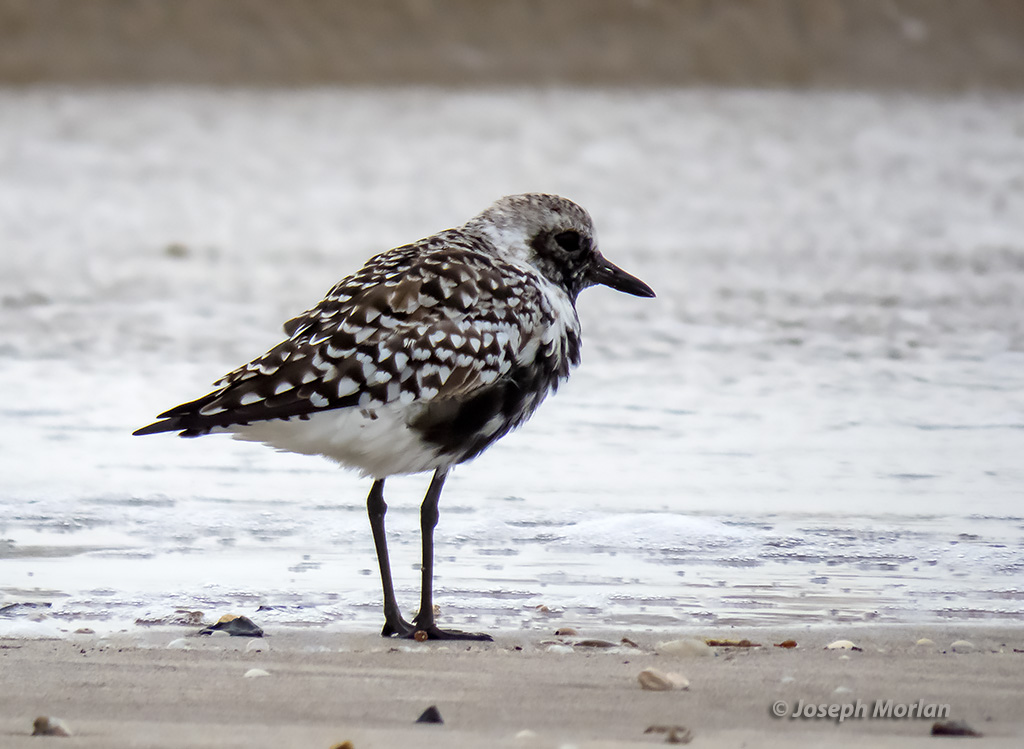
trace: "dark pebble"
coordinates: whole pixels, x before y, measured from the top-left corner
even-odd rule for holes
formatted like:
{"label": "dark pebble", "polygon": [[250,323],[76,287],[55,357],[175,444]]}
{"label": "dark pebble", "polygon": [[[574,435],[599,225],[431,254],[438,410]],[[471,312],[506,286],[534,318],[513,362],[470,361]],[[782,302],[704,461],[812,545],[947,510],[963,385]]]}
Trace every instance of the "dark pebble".
{"label": "dark pebble", "polygon": [[210,635],[214,631],[226,631],[230,636],[251,637],[263,637],[264,633],[262,629],[253,622],[248,617],[242,616],[238,616],[226,621],[222,620],[201,630],[198,634],[203,635]]}
{"label": "dark pebble", "polygon": [[443,724],[444,722],[437,707],[432,705],[423,712],[416,721],[416,723],[420,723]]}
{"label": "dark pebble", "polygon": [[976,731],[968,725],[965,721],[950,720],[948,721],[938,721],[933,724],[931,732],[931,736],[949,736],[972,737],[982,737],[981,733]]}

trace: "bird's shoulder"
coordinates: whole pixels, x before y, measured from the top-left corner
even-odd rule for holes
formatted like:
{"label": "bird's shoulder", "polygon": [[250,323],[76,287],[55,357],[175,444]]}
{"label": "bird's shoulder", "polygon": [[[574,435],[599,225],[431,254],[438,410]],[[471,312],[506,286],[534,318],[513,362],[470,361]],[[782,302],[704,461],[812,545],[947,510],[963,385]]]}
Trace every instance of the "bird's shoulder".
{"label": "bird's shoulder", "polygon": [[362,323],[373,329],[382,327],[379,317],[387,315],[382,324],[390,324],[392,318],[400,322],[425,322],[444,318],[513,316],[542,301],[538,286],[539,274],[528,267],[501,257],[452,229],[413,244],[401,246],[373,257],[359,270],[335,284],[318,304],[285,324],[285,331],[291,338],[319,327],[328,328],[344,319],[350,326]]}

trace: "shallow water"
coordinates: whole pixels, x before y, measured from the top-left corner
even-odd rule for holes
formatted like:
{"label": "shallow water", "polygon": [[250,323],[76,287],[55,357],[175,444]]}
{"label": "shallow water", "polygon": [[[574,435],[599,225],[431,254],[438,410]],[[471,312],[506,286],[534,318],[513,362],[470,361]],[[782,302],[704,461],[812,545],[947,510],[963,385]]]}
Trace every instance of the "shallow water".
{"label": "shallow water", "polygon": [[[461,222],[504,193],[541,189],[575,198],[595,215],[604,253],[658,290],[657,301],[589,289],[579,301],[585,333],[584,364],[526,427],[452,475],[441,502],[436,597],[447,619],[481,628],[549,628],[556,622],[641,627],[849,621],[1021,620],[1024,600],[1024,98],[718,92],[140,91],[0,91],[0,608],[0,624],[0,634],[48,634],[88,626],[103,632],[165,617],[178,608],[250,614],[261,623],[370,628],[379,625],[379,588],[364,506],[368,483],[321,460],[281,454],[228,439],[131,438],[156,412],[201,394],[220,375],[280,340],[280,326],[374,252]],[[398,595],[411,615],[418,591],[418,504],[426,476],[388,481],[389,527]]]}

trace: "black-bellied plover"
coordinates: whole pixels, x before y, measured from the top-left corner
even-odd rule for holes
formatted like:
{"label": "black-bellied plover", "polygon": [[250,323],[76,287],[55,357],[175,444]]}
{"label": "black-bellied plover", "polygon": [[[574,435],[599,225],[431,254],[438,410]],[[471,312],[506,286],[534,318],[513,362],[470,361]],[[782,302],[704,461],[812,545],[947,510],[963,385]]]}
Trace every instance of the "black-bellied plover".
{"label": "black-bellied plover", "polygon": [[[582,289],[599,283],[635,296],[654,297],[650,287],[606,260],[597,249],[591,216],[577,204],[554,195],[527,194],[504,197],[466,224],[372,257],[359,271],[336,284],[319,304],[283,325],[289,339],[215,383],[212,393],[159,414],[160,421],[135,431],[136,436],[172,431],[191,437],[220,432],[292,452],[324,456],[374,479],[366,502],[382,580],[385,623],[381,634],[436,639],[490,639],[487,635],[442,630],[436,626],[432,599],[433,537],[442,487],[451,467],[471,459],[524,422],[580,361],[581,329],[574,302]],[[411,624],[403,618],[395,597],[386,546],[384,484],[388,476],[434,471],[421,508],[422,551],[420,608]]]}

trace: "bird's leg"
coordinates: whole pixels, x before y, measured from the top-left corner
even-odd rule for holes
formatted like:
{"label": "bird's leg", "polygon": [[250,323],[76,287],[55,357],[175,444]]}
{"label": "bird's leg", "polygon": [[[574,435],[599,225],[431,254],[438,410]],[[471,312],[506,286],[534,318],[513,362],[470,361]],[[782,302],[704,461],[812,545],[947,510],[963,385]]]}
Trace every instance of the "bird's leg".
{"label": "bird's leg", "polygon": [[469,633],[458,631],[439,629],[435,624],[432,597],[433,563],[433,533],[439,517],[438,505],[440,496],[447,474],[447,470],[438,469],[434,475],[424,499],[421,508],[422,560],[421,566],[422,580],[420,610],[414,618],[415,630],[425,632],[428,639],[493,640],[489,635],[481,633]]}
{"label": "bird's leg", "polygon": [[394,592],[387,547],[384,519],[387,509],[383,493],[385,479],[376,479],[373,484],[367,499],[367,509],[378,560],[383,591],[385,622],[381,635],[387,637],[394,635],[404,636],[413,634],[415,627],[403,619]]}

